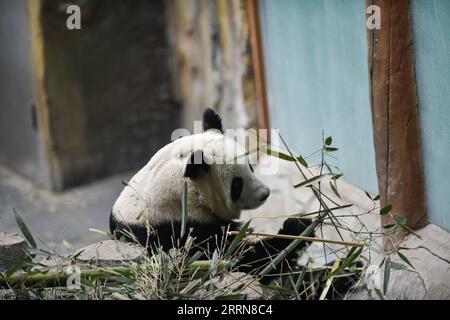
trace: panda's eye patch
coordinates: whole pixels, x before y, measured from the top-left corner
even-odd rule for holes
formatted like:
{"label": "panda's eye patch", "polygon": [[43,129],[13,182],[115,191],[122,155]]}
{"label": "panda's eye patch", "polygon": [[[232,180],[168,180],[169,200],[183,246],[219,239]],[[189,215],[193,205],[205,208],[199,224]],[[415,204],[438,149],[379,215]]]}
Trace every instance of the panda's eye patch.
{"label": "panda's eye patch", "polygon": [[231,188],[231,197],[232,201],[236,201],[240,198],[243,188],[243,179],[239,177],[234,177],[232,181]]}
{"label": "panda's eye patch", "polygon": [[251,164],[249,164],[250,169],[253,174],[254,172],[254,170]]}

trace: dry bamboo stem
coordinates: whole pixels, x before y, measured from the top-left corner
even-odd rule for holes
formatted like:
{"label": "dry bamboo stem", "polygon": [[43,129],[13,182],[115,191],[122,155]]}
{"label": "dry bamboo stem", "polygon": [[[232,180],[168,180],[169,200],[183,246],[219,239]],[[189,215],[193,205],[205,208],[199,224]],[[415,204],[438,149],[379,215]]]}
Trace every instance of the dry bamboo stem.
{"label": "dry bamboo stem", "polygon": [[[291,239],[296,240],[312,241],[326,243],[338,244],[355,247],[364,247],[363,243],[350,242],[337,240],[326,239],[314,237],[300,236],[287,235],[281,234],[275,234],[259,232],[250,232],[252,233],[248,233],[248,235],[259,236],[263,236],[275,238]],[[228,234],[231,235],[236,235],[240,232],[238,231],[229,231]]]}

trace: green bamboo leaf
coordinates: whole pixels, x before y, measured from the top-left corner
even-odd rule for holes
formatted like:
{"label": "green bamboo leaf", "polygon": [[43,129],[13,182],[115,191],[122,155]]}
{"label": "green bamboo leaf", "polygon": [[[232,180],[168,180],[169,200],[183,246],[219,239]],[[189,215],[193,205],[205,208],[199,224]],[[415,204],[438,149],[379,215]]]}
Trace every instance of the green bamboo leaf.
{"label": "green bamboo leaf", "polygon": [[296,159],[287,154],[286,154],[282,152],[272,150],[268,148],[262,148],[263,153],[264,152],[266,152],[267,155],[269,155],[280,158],[280,159],[288,161],[295,161]]}
{"label": "green bamboo leaf", "polygon": [[345,204],[347,205],[342,205],[326,209],[324,209],[312,212],[305,213],[295,214],[285,216],[283,217],[290,218],[302,218],[310,216],[313,216],[321,213],[334,211],[335,210],[340,210],[346,208],[352,207],[354,205],[352,204]]}
{"label": "green bamboo leaf", "polygon": [[301,156],[300,155],[297,159],[301,165],[307,168],[308,168],[308,164],[305,159]]}
{"label": "green bamboo leaf", "polygon": [[340,266],[333,271],[328,274],[327,279],[331,278],[336,276],[345,269],[349,267],[360,255],[362,253],[363,247],[360,248],[352,247],[349,251],[346,258],[342,260]]}
{"label": "green bamboo leaf", "polygon": [[14,264],[10,269],[6,271],[5,276],[7,278],[11,277],[13,275],[24,266],[26,262],[25,261],[21,261],[21,262]]}
{"label": "green bamboo leaf", "polygon": [[37,248],[36,242],[35,241],[30,231],[25,223],[18,213],[14,207],[13,209],[13,213],[16,221],[22,233],[26,239],[33,248]]}
{"label": "green bamboo leaf", "polygon": [[332,144],[332,137],[330,136],[326,138],[325,141],[325,145],[329,146],[330,145]]}
{"label": "green bamboo leaf", "polygon": [[398,215],[396,215],[395,214],[394,219],[398,224],[402,226],[406,225],[406,218],[402,216]]}
{"label": "green bamboo leaf", "polygon": [[246,286],[246,285],[247,284],[243,283],[241,284],[237,287],[232,290],[233,293],[237,292],[241,292]]}
{"label": "green bamboo leaf", "polygon": [[391,261],[390,257],[387,257],[385,265],[384,276],[383,293],[386,294],[388,287],[390,277],[390,273]]}
{"label": "green bamboo leaf", "polygon": [[376,201],[380,200],[380,195],[378,195],[374,197],[373,200]]}
{"label": "green bamboo leaf", "polygon": [[364,191],[366,196],[370,199],[373,200],[372,196],[366,191]]}
{"label": "green bamboo leaf", "polygon": [[400,258],[412,268],[415,269],[414,267],[408,259],[403,254],[398,251],[397,253]]}
{"label": "green bamboo leaf", "polygon": [[185,181],[183,186],[182,193],[182,213],[180,238],[183,238],[186,232],[187,218],[188,213],[187,212],[187,182]]}
{"label": "green bamboo leaf", "polygon": [[343,176],[343,174],[336,174],[338,175],[334,175],[331,179],[333,180],[337,180]]}
{"label": "green bamboo leaf", "polygon": [[395,224],[385,224],[387,225],[383,225],[384,230],[385,229],[389,229],[392,228],[396,226]]}
{"label": "green bamboo leaf", "polygon": [[325,147],[324,150],[326,152],[334,152],[339,150],[338,148],[330,147]]}
{"label": "green bamboo leaf", "polygon": [[298,188],[307,185],[309,185],[319,180],[329,174],[323,174],[316,176],[312,178],[306,180],[298,184],[293,186],[294,188]]}
{"label": "green bamboo leaf", "polygon": [[337,190],[337,189],[330,180],[329,184],[332,190],[335,194],[336,195],[342,200],[341,196],[340,195]]}
{"label": "green bamboo leaf", "polygon": [[192,263],[196,261],[201,257],[202,257],[203,253],[201,251],[197,251],[191,256],[192,257],[188,260],[187,265],[191,265]]}
{"label": "green bamboo leaf", "polygon": [[225,254],[225,257],[229,257],[234,254],[236,250],[246,235],[251,221],[249,220],[240,228],[239,232],[234,238],[230,245]]}
{"label": "green bamboo leaf", "polygon": [[384,264],[386,260],[386,257],[384,257],[379,265],[380,270]]}
{"label": "green bamboo leaf", "polygon": [[392,271],[393,270],[406,270],[408,269],[406,265],[392,261],[390,263]]}
{"label": "green bamboo leaf", "polygon": [[384,215],[388,214],[391,210],[392,209],[392,205],[387,205],[383,207],[380,211],[380,215]]}

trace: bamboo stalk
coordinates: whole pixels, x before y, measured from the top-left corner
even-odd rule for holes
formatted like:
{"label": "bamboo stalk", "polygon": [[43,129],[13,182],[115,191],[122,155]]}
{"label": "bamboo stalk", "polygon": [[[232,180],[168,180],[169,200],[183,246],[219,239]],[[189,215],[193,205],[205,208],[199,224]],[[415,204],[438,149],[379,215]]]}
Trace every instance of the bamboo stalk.
{"label": "bamboo stalk", "polygon": [[[362,243],[350,242],[338,240],[324,239],[322,238],[303,236],[300,235],[298,236],[279,234],[275,234],[259,232],[250,232],[252,233],[248,233],[248,235],[259,236],[263,236],[275,238],[298,240],[309,241],[327,243],[338,244],[355,247],[362,247],[365,245]],[[240,232],[236,231],[229,231],[228,234],[231,235],[236,235]]]}
{"label": "bamboo stalk", "polygon": [[[66,282],[72,274],[67,272],[38,272],[31,274],[25,274],[13,275],[9,277],[0,277],[0,288],[6,289],[11,288],[16,288],[22,285],[26,287],[38,286],[47,287],[51,287],[66,286]],[[109,268],[97,268],[81,269],[80,276],[87,277],[92,277],[107,278],[108,276],[117,275],[124,272],[130,272],[130,268],[126,267],[111,267]]]}
{"label": "bamboo stalk", "polygon": [[[37,272],[30,274],[20,274],[7,277],[2,277],[0,273],[0,289],[16,288],[21,286],[30,287],[62,287],[66,286],[67,281],[71,274],[64,271],[54,272]],[[110,267],[100,268],[102,267],[84,268],[80,268],[80,277],[86,278],[87,277],[94,277],[105,280],[115,275],[128,274],[133,272],[133,268],[126,266],[118,266],[114,267]],[[201,276],[210,269],[210,260],[198,260],[191,263],[187,268],[187,272],[196,270],[196,276]],[[219,261],[218,268],[220,270],[225,269],[226,261]]]}

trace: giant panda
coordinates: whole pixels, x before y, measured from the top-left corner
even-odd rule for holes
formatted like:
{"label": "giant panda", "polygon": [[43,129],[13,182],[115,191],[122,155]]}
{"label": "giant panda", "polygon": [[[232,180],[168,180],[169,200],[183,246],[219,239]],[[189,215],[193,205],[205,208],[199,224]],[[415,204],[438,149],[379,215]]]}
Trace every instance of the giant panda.
{"label": "giant panda", "polygon": [[[245,149],[234,140],[224,135],[220,116],[208,107],[203,114],[203,133],[183,137],[170,143],[158,151],[143,168],[130,179],[114,204],[110,216],[110,231],[117,238],[136,239],[150,250],[158,246],[166,250],[178,245],[182,246],[185,240],[179,237],[181,231],[182,189],[184,182],[187,182],[187,227],[189,234],[194,240],[194,250],[214,251],[224,238],[231,242],[232,237],[224,235],[227,230],[237,230],[240,224],[235,221],[240,217],[241,210],[257,208],[264,203],[270,194],[270,190],[255,174],[247,158],[240,162],[236,160],[236,155],[245,155]],[[277,254],[291,243],[290,239],[271,238],[256,242],[244,255],[240,261],[240,270],[246,272],[256,272],[270,261],[271,257]],[[312,221],[306,219],[287,219],[279,233],[299,236]],[[285,263],[292,262],[298,255],[292,251],[286,258]],[[308,245],[304,241],[301,246]],[[276,269],[274,273],[282,271]]]}
{"label": "giant panda", "polygon": [[[220,246],[224,238],[230,242],[233,238],[225,235],[227,230],[238,230],[240,225],[236,221],[240,216],[241,210],[257,208],[265,202],[270,194],[270,190],[255,174],[247,158],[242,161],[229,161],[231,156],[236,160],[236,155],[245,155],[245,149],[234,140],[224,135],[220,116],[211,109],[206,109],[203,114],[203,132],[180,138],[168,144],[157,152],[144,167],[131,178],[114,204],[110,216],[110,231],[117,239],[124,237],[128,240],[136,239],[149,249],[150,255],[157,246],[166,251],[176,246],[182,246],[186,240],[186,236],[180,238],[182,214],[182,191],[184,183],[187,182],[187,229],[194,242],[192,251],[212,252]],[[252,244],[248,251],[244,249],[237,270],[249,273],[256,273],[269,263],[271,258],[287,247],[294,240],[278,238],[266,238]],[[289,218],[285,221],[278,233],[290,235],[300,235],[312,222],[308,219]],[[310,244],[305,241],[286,256],[285,260],[276,267],[272,273],[278,274],[296,267],[297,251]],[[259,280],[264,284],[274,280],[269,275]],[[312,231],[308,236],[314,236]]]}

